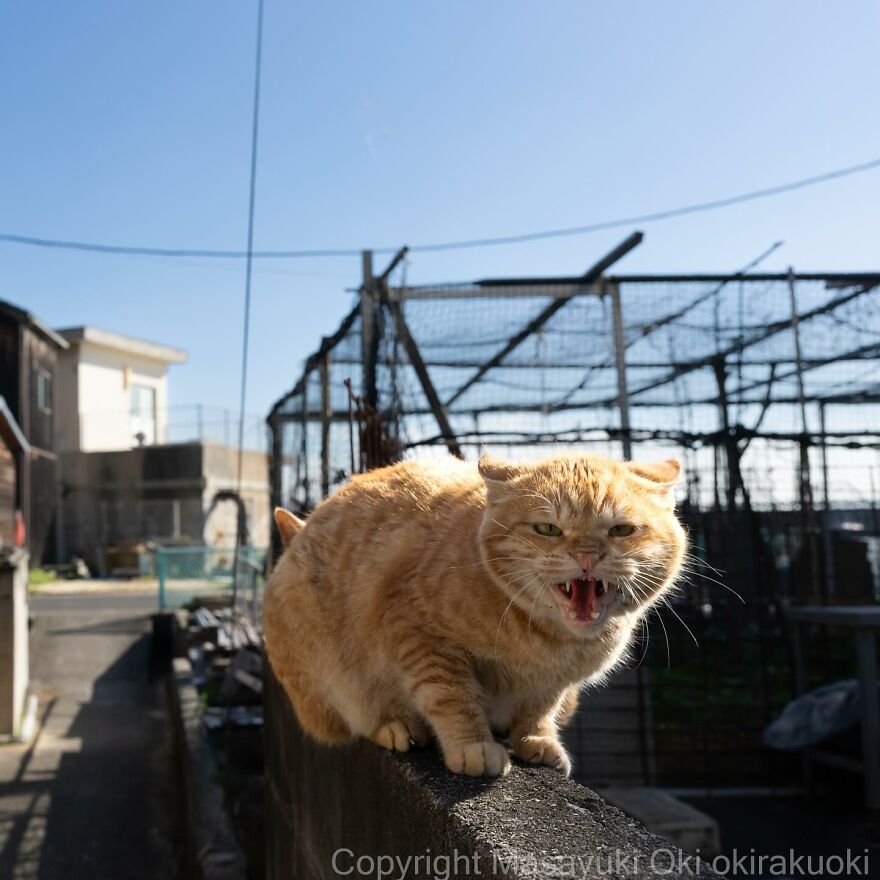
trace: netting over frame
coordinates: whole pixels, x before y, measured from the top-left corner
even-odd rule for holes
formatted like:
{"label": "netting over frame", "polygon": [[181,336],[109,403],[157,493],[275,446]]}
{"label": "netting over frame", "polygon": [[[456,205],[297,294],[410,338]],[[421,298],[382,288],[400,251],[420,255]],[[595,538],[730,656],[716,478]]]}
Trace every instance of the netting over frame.
{"label": "netting over frame", "polygon": [[[855,475],[876,468],[880,381],[880,296],[877,276],[761,276],[728,278],[617,277],[579,291],[570,282],[389,288],[387,296],[397,301],[462,449],[488,448],[527,458],[545,454],[556,444],[620,452],[623,427],[610,286],[616,283],[620,292],[626,392],[634,457],[675,452],[687,458],[699,503],[725,490],[725,475],[716,473],[723,432],[735,431],[743,440],[742,472],[757,506],[791,505],[797,501],[796,479],[806,413],[809,446],[823,451],[809,460],[817,487],[829,473],[829,495],[854,504],[865,492]],[[285,495],[306,508],[321,497],[323,411],[330,413],[326,442],[331,488],[353,470],[361,468],[360,437],[348,420],[350,393],[363,398],[365,350],[361,335],[361,316],[356,306],[341,329],[311,358],[297,386],[272,412],[284,422]],[[417,373],[405,351],[391,313],[380,305],[375,317],[375,405],[405,455],[445,454],[445,441]],[[574,291],[576,295],[469,388],[462,388],[503,346],[554,301]],[[723,374],[727,408],[721,412],[719,377]],[[323,398],[322,357],[327,363],[327,398]],[[792,320],[792,288],[798,321]]]}

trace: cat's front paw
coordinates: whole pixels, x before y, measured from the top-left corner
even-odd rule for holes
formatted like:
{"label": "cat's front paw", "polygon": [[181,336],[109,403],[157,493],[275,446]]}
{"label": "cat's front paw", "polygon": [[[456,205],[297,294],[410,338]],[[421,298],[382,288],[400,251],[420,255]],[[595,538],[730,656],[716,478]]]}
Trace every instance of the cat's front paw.
{"label": "cat's front paw", "polygon": [[444,757],[447,768],[453,773],[474,776],[499,776],[504,775],[512,768],[508,748],[493,740],[486,741],[469,743],[444,749]]}
{"label": "cat's front paw", "polygon": [[561,743],[556,737],[544,735],[525,736],[514,743],[513,748],[517,757],[529,763],[549,766],[569,777],[572,765],[567,753]]}
{"label": "cat's front paw", "polygon": [[386,749],[404,752],[409,750],[411,743],[415,743],[418,746],[426,746],[430,741],[430,733],[426,725],[420,719],[411,718],[403,720],[392,720],[381,725],[371,736],[372,741]]}

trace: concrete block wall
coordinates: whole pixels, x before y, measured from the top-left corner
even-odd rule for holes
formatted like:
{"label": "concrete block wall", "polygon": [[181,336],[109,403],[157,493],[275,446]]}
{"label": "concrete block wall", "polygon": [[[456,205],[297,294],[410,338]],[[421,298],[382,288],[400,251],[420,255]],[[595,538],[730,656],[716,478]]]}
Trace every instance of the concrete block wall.
{"label": "concrete block wall", "polygon": [[[592,792],[548,769],[516,766],[508,776],[498,780],[472,779],[449,774],[434,748],[399,755],[388,753],[365,741],[338,748],[318,745],[302,735],[286,696],[267,664],[264,691],[265,707],[267,880],[338,880],[340,876],[380,878],[499,876],[518,878],[562,877],[692,877],[696,863]],[[704,867],[699,876],[716,876]]]}
{"label": "concrete block wall", "polygon": [[8,556],[0,557],[0,737],[13,737],[19,735],[24,709],[29,679],[28,582],[28,554],[18,549]]}

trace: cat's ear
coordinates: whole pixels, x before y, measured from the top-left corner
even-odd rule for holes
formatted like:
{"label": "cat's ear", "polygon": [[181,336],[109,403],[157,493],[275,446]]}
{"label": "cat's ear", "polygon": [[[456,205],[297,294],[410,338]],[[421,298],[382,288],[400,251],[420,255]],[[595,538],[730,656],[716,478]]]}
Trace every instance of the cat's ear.
{"label": "cat's ear", "polygon": [[513,477],[517,472],[517,467],[485,452],[479,459],[478,468],[480,474],[485,481],[501,482],[505,482]]}
{"label": "cat's ear", "polygon": [[505,494],[506,484],[518,473],[518,467],[488,454],[484,454],[479,458],[478,470],[486,485],[490,499]]}
{"label": "cat's ear", "polygon": [[285,509],[277,506],[274,511],[274,520],[282,541],[282,546],[286,549],[292,540],[304,525],[303,521]]}
{"label": "cat's ear", "polygon": [[674,488],[680,479],[682,470],[680,462],[674,458],[658,462],[627,462],[626,466],[634,476],[638,478],[639,485],[653,496],[652,500],[660,506],[671,510],[675,505]]}

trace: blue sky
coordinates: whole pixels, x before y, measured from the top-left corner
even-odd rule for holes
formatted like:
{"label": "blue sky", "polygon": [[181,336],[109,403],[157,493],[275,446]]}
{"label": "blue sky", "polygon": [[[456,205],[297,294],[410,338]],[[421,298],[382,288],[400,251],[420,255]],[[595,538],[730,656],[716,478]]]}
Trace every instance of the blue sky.
{"label": "blue sky", "polygon": [[[692,203],[796,179],[880,156],[880,114],[878,109],[880,6],[870,2],[551,2],[296,3],[266,0],[263,90],[255,246],[284,249],[379,246],[498,235],[580,224]],[[240,249],[245,242],[256,0],[37,3],[0,2],[0,232],[121,244]],[[52,325],[91,324],[185,348],[191,361],[172,370],[172,403],[237,406],[243,263],[64,253],[0,243],[0,296],[31,309]],[[880,169],[859,176],[724,210],[645,226],[646,242],[619,267],[621,271],[733,270],[782,238],[786,243],[763,268],[879,269]],[[357,258],[258,262],[254,276],[249,410],[260,414],[294,381],[302,361],[347,310],[360,268]],[[408,279],[429,283],[493,275],[577,273],[626,234],[619,230],[533,244],[413,257]]]}

